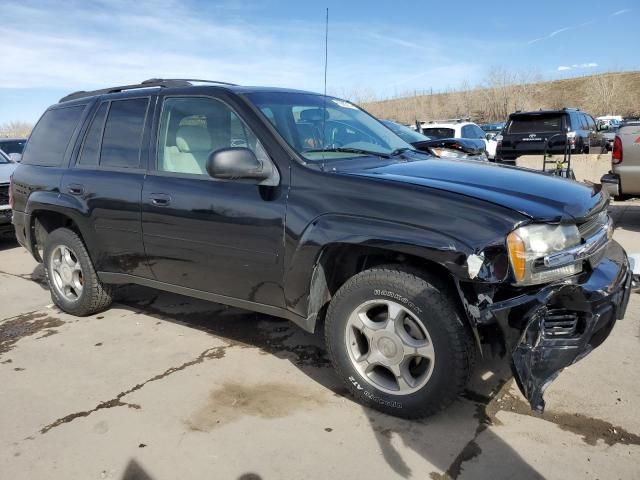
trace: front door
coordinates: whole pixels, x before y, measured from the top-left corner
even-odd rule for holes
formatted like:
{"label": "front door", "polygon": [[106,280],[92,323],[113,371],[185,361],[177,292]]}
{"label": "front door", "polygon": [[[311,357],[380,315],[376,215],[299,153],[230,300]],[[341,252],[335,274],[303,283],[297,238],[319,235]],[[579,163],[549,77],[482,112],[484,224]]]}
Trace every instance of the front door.
{"label": "front door", "polygon": [[255,181],[214,179],[206,173],[207,158],[212,151],[232,147],[248,147],[264,162],[272,162],[267,152],[248,126],[230,106],[219,98],[197,96],[161,97],[162,106],[159,114],[155,168],[150,167],[142,192],[142,224],[145,249],[155,278],[166,283],[272,306],[284,306],[284,297],[281,289],[285,206],[286,198],[282,181],[276,186],[257,185]]}

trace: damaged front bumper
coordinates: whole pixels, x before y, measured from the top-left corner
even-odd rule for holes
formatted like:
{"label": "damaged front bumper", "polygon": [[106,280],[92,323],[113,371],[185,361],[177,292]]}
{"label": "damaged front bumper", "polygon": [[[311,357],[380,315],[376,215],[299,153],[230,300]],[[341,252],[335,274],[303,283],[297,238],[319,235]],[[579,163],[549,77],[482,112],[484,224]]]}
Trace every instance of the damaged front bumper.
{"label": "damaged front bumper", "polygon": [[612,240],[607,246],[603,257],[591,270],[562,281],[502,301],[494,301],[486,294],[477,295],[474,302],[465,301],[468,312],[477,325],[488,324],[497,324],[503,335],[504,342],[511,355],[511,366],[518,385],[534,410],[543,411],[545,404],[543,398],[544,391],[564,368],[576,362],[602,343],[609,335],[616,321],[623,318],[630,295],[632,276],[627,256],[621,246]]}

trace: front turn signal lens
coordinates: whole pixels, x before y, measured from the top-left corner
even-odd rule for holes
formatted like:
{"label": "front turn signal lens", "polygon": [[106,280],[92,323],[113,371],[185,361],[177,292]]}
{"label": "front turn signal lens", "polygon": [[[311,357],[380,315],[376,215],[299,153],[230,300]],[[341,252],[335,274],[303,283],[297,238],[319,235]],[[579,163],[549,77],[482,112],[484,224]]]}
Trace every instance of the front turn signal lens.
{"label": "front turn signal lens", "polygon": [[524,280],[526,271],[526,250],[525,243],[515,231],[507,235],[507,244],[511,263],[516,281],[520,282]]}

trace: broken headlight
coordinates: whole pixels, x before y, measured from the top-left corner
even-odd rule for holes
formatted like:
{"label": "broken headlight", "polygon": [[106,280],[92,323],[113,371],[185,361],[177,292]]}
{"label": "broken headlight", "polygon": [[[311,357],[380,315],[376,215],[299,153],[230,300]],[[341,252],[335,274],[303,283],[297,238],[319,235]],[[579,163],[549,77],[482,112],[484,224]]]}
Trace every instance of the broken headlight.
{"label": "broken headlight", "polygon": [[432,154],[439,158],[450,159],[464,159],[468,158],[468,154],[453,149],[437,147],[433,147],[429,149]]}
{"label": "broken headlight", "polygon": [[511,264],[516,282],[521,285],[532,285],[546,283],[578,273],[582,271],[582,263],[578,262],[560,267],[545,267],[544,258],[548,255],[564,251],[580,244],[581,238],[576,225],[565,225],[533,224],[516,229],[507,236],[507,245]]}

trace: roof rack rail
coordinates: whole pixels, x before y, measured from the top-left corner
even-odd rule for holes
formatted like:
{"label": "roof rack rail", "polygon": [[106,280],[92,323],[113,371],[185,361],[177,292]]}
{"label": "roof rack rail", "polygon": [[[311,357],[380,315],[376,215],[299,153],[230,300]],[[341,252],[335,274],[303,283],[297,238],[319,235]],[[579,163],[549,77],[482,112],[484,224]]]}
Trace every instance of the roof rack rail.
{"label": "roof rack rail", "polygon": [[59,100],[59,103],[86,97],[119,92],[136,89],[158,87],[166,88],[177,87],[183,87],[192,86],[194,82],[210,83],[231,86],[235,86],[235,84],[220,81],[193,79],[164,79],[154,78],[143,81],[138,84],[125,85],[90,91],[77,91],[65,96]]}
{"label": "roof rack rail", "polygon": [[141,83],[144,83],[150,81],[179,81],[192,82],[207,83],[223,85],[232,86],[238,86],[238,84],[227,82],[214,80],[200,79],[151,79]]}
{"label": "roof rack rail", "polygon": [[470,117],[465,117],[461,118],[441,119],[436,120],[422,121],[421,123],[435,124],[436,123],[453,123],[470,122]]}

